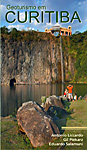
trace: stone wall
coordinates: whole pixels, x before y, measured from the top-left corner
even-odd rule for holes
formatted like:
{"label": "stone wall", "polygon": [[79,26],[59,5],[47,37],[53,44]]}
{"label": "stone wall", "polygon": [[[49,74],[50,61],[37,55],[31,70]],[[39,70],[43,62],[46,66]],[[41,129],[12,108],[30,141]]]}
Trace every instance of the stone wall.
{"label": "stone wall", "polygon": [[[48,83],[61,82],[61,69],[60,50],[60,45],[59,41],[55,42],[55,41],[51,39],[49,40],[46,39],[38,41],[24,42],[20,41],[16,42],[8,41],[10,40],[6,39],[2,42],[1,49],[2,47],[2,66],[1,75],[2,73],[1,79],[1,83],[9,84],[11,79],[14,78],[16,79],[16,83],[18,84],[22,84],[29,83],[27,84],[36,83],[43,83],[47,84]],[[67,53],[63,52],[64,68],[65,80],[68,80],[72,78],[69,73],[70,71],[73,76],[74,72],[74,62],[73,58],[69,55]]]}

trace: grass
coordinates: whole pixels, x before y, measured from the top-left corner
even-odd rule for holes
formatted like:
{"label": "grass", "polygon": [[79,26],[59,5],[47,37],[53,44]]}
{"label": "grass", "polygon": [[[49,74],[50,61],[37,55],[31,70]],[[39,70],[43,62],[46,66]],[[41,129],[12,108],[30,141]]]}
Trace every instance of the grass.
{"label": "grass", "polygon": [[[62,146],[53,146],[45,145],[41,147],[35,148],[31,145],[30,140],[27,138],[28,137],[20,132],[19,133],[17,121],[15,117],[11,116],[8,117],[2,117],[1,122],[1,149],[4,150],[11,150],[9,149],[18,150],[22,149],[25,150],[57,150],[57,149]],[[63,127],[61,126],[70,127],[87,127],[87,101],[83,100],[80,100],[76,101],[67,103],[67,105],[66,109],[69,113],[69,115],[67,115],[65,119],[63,118],[62,118],[59,120],[57,120],[59,128]],[[61,134],[65,135],[72,134],[83,134],[83,146],[66,146],[62,148],[65,150],[87,150],[87,130],[65,130],[64,132],[63,130]],[[65,142],[63,137],[54,141],[54,143],[58,143],[62,142],[66,143]],[[69,141],[69,138],[68,139]]]}
{"label": "grass", "polygon": [[[79,101],[71,102],[70,108],[69,109],[73,110],[73,111],[70,116],[71,116],[71,118],[67,118],[66,127],[87,127],[87,101],[83,100],[77,100]],[[68,150],[87,150],[87,130],[81,129],[83,130],[79,129],[81,130],[77,129],[79,130],[68,130],[64,131],[64,134],[83,134],[83,146],[76,146],[78,147],[74,146],[74,147],[72,146],[66,147],[63,149]]]}
{"label": "grass", "polygon": [[79,101],[72,102],[70,106],[70,110],[71,108],[73,110],[73,114],[72,112],[71,117],[74,118],[66,122],[68,123],[65,125],[69,126],[67,125],[72,126],[73,122],[74,124],[74,126],[86,126],[87,128],[87,101],[83,100],[77,100]]}

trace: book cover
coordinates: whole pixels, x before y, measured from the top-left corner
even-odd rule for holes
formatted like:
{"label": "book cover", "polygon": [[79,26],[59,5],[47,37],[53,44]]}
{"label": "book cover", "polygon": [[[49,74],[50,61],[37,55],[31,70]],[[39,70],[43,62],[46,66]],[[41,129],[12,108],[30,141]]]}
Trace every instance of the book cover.
{"label": "book cover", "polygon": [[81,150],[87,150],[87,116],[86,118],[87,110],[87,50],[87,19],[86,15],[87,11],[87,0],[82,1],[82,0],[71,1],[67,0],[66,1],[62,0],[61,1],[55,0],[54,1],[50,0],[34,0],[30,1],[26,0],[24,1],[22,0],[20,1],[5,0],[1,2],[0,8],[1,12],[1,34],[0,32],[1,40],[1,44],[0,61],[1,67],[0,71],[1,77],[1,113],[1,149],[33,149],[46,150],[44,149],[59,150],[63,149],[68,150]]}

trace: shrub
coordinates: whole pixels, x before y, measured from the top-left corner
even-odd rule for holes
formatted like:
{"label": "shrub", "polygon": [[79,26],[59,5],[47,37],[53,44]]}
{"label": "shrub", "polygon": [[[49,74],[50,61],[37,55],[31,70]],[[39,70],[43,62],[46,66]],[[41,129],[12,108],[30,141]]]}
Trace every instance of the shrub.
{"label": "shrub", "polygon": [[42,103],[45,103],[46,99],[45,95],[44,97],[43,95],[41,98]]}

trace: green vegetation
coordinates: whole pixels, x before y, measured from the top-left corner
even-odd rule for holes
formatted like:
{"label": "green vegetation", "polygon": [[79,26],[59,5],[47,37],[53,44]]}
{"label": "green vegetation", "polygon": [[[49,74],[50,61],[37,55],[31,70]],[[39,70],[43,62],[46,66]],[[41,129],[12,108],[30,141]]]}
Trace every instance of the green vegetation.
{"label": "green vegetation", "polygon": [[[87,52],[87,31],[81,33],[78,31],[77,31],[70,37],[62,37],[62,43],[63,51],[65,55],[69,62],[69,55],[72,59],[75,67],[75,72],[73,76],[72,73],[69,69],[67,73],[68,75],[72,81],[73,82],[85,82],[87,83]],[[4,27],[1,27],[1,36],[2,42],[4,42],[6,38],[7,40],[8,38],[9,42],[17,42],[19,41],[26,42],[30,43],[31,41],[35,46],[37,42],[42,41],[54,41],[55,44],[56,42],[59,47],[59,45],[60,39],[55,37],[50,34],[48,34],[44,32],[32,31],[34,30],[26,31],[19,31],[15,28],[10,29],[12,30],[7,29],[4,25]],[[50,64],[48,64],[52,67],[50,68],[54,67]]]}
{"label": "green vegetation", "polygon": [[[82,33],[76,34],[74,34],[71,39],[71,43],[73,48],[71,51],[73,54],[73,52],[77,54],[75,56],[76,58],[76,64],[75,62],[76,72],[74,78],[75,81],[79,81],[84,80],[85,83],[85,79],[87,82],[87,68],[86,70],[87,66],[87,31],[85,32],[81,34]],[[75,46],[76,44],[76,48]]]}
{"label": "green vegetation", "polygon": [[[72,110],[73,110],[73,111],[70,116],[71,116],[71,120],[70,118],[67,118],[67,121],[66,126],[69,127],[87,127],[87,114],[86,116],[87,112],[87,101],[83,100],[77,100],[79,101],[71,102],[70,108],[68,109]],[[67,130],[63,133],[66,134],[83,134],[83,146],[79,146],[75,147],[77,146],[71,147],[73,146],[69,147],[66,147],[65,150],[73,150],[71,149],[75,150],[73,149],[78,150],[78,149],[81,150],[79,149],[83,150],[81,149],[86,150],[87,148],[87,141],[86,143],[87,139],[87,129],[84,129],[80,130],[82,129],[78,130],[80,129],[74,130],[75,129],[71,130]]]}
{"label": "green vegetation", "polygon": [[[9,149],[13,149],[17,150],[21,149],[28,150],[26,149],[34,150],[32,149],[39,150],[50,150],[48,149],[54,150],[58,149],[58,146],[53,146],[45,145],[41,147],[36,148],[32,147],[32,146],[29,139],[28,139],[26,135],[20,132],[19,133],[17,121],[15,117],[11,117],[7,116],[9,117],[2,117],[1,124],[1,144],[2,150]],[[56,121],[60,124],[59,125],[58,127],[87,127],[87,101],[83,100],[77,100],[79,101],[69,102],[65,102],[65,107],[66,109],[69,113],[64,120],[64,118],[62,118]],[[76,130],[72,129],[74,130],[62,130],[61,134],[65,135],[72,134],[83,134],[83,146],[66,146],[62,149],[67,150],[86,150],[87,148],[87,130],[83,129],[83,130],[80,129]],[[56,139],[58,140],[53,141],[53,143],[65,142],[63,137],[61,138]],[[80,142],[71,142],[74,143],[82,143]],[[65,120],[66,118],[66,122]],[[81,140],[81,137],[80,138]]]}
{"label": "green vegetation", "polygon": [[4,25],[4,27],[1,27],[1,34],[2,42],[4,42],[4,40],[8,38],[10,42],[16,42],[20,41],[29,42],[27,43],[32,42],[34,42],[32,41],[36,42],[39,41],[37,42],[41,41],[48,40],[48,41],[54,39],[54,37],[50,34],[45,33],[32,30],[27,31],[21,30],[23,31],[19,31],[15,28],[10,29],[12,30],[7,29]]}
{"label": "green vegetation", "polygon": [[[41,147],[35,148],[31,145],[30,141],[26,135],[27,134],[22,133],[18,130],[18,126],[17,121],[15,118],[16,117],[11,117],[7,116],[9,117],[2,117],[1,124],[1,149],[4,150],[8,150],[6,149],[11,150],[21,150],[19,149],[25,150],[29,150],[27,149],[32,150],[45,150],[45,149],[47,150],[52,149],[48,146],[50,145],[45,145]],[[57,148],[55,146],[54,150]]]}
{"label": "green vegetation", "polygon": [[[87,82],[87,68],[86,70],[87,66],[87,31],[86,31],[82,33],[81,34],[78,30],[76,33],[75,31],[75,35],[74,33],[70,38],[68,37],[64,37],[62,38],[63,40],[62,39],[63,43],[63,50],[66,54],[71,56],[73,59],[75,66],[75,73],[73,78],[72,76],[72,80],[74,80],[71,82]],[[69,73],[70,75],[70,72]]]}
{"label": "green vegetation", "polygon": [[42,103],[45,103],[46,100],[46,96],[42,96],[41,99]]}

